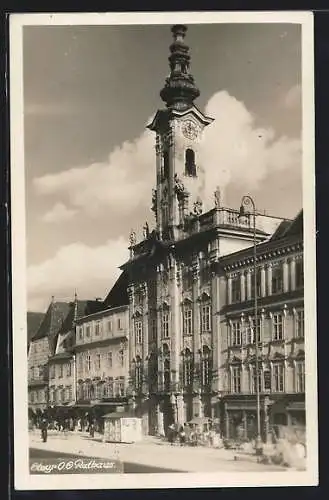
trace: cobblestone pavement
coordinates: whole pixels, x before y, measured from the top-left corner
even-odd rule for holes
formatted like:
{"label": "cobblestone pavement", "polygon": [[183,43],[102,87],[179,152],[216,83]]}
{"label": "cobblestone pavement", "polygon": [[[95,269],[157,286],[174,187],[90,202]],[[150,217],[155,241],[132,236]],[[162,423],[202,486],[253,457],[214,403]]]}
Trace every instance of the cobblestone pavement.
{"label": "cobblestone pavement", "polygon": [[46,443],[41,442],[40,432],[30,432],[30,448],[58,452],[58,457],[62,453],[68,453],[92,457],[118,459],[125,463],[156,467],[160,469],[168,469],[186,472],[223,472],[227,471],[246,472],[254,472],[285,471],[282,467],[258,464],[255,457],[239,456],[236,460],[237,454],[231,450],[198,447],[194,448],[171,445],[156,438],[146,436],[142,442],[130,444],[120,443],[103,443],[100,435],[91,438],[86,434],[77,433],[57,434],[50,432]]}

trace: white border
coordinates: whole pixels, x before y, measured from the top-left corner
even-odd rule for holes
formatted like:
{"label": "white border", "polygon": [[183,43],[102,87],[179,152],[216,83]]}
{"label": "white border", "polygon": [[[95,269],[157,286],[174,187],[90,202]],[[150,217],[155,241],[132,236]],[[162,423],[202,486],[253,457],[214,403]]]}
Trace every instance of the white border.
{"label": "white border", "polygon": [[[318,485],[317,390],[316,319],[315,189],[314,146],[314,78],[313,43],[313,14],[309,12],[247,12],[139,13],[10,14],[10,108],[11,130],[11,205],[12,245],[13,363],[14,368],[13,389],[14,417],[14,481],[16,490],[76,490],[78,481],[79,489],[108,489],[165,488],[206,487],[285,486]],[[42,476],[30,475],[28,465],[28,425],[26,379],[27,375],[26,272],[25,195],[23,125],[22,29],[24,25],[120,25],[173,24],[177,23],[190,24],[223,23],[293,23],[302,25],[302,78],[303,100],[303,197],[304,219],[305,301],[306,359],[306,406],[308,457],[307,472],[235,473],[201,474],[197,473],[173,474],[78,475]]]}

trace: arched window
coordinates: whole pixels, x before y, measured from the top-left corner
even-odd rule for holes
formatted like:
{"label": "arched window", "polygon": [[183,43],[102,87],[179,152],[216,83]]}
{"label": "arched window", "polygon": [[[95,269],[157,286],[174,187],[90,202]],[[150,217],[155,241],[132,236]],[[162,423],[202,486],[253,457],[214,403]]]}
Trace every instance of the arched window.
{"label": "arched window", "polygon": [[187,347],[183,353],[183,383],[184,387],[191,387],[193,384],[193,360],[191,352]]}
{"label": "arched window", "polygon": [[142,382],[142,364],[141,359],[138,355],[136,358],[135,367],[135,384],[136,390],[140,391],[141,390]]}
{"label": "arched window", "polygon": [[201,354],[201,378],[202,386],[205,388],[209,387],[211,383],[212,366],[211,351],[208,346],[203,346]]}
{"label": "arched window", "polygon": [[195,152],[191,149],[187,149],[185,152],[185,175],[192,177],[196,177]]}

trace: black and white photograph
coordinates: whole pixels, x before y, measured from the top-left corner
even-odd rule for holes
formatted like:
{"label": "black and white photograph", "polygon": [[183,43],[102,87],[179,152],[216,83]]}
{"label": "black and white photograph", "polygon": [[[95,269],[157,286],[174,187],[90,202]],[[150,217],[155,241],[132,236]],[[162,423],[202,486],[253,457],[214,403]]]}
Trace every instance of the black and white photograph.
{"label": "black and white photograph", "polygon": [[221,486],[314,485],[318,484],[316,318],[313,18],[309,12],[199,12],[164,13],[52,14],[14,14],[10,16],[10,68],[14,418],[15,489],[91,489],[138,488]]}

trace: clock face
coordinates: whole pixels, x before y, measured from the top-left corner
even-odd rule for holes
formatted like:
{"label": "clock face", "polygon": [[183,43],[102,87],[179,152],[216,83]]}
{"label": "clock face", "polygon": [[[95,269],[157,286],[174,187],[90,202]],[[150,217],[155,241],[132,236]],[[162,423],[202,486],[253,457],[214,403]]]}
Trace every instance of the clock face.
{"label": "clock face", "polygon": [[194,138],[195,140],[198,135],[198,128],[196,124],[191,120],[185,120],[182,126],[182,131],[184,136],[189,139],[193,140]]}

